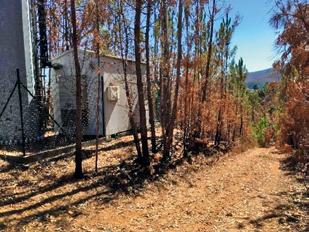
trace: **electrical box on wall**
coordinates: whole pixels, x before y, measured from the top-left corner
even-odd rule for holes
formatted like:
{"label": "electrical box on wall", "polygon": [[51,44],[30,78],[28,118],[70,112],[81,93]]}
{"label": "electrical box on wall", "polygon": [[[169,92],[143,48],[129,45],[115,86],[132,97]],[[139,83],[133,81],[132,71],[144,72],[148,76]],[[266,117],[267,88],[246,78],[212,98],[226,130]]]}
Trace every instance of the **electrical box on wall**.
{"label": "electrical box on wall", "polygon": [[107,87],[107,97],[109,101],[118,101],[120,97],[120,90],[119,86],[111,86]]}

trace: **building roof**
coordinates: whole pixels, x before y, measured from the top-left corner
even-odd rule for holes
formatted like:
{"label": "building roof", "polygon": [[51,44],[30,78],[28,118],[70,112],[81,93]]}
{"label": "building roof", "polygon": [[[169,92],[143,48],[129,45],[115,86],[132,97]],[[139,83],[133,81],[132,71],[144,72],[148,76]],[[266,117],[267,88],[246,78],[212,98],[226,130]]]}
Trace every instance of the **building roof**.
{"label": "building roof", "polygon": [[[71,50],[68,50],[55,57],[52,58],[51,61],[52,62],[57,60],[73,52],[73,49],[69,49]],[[103,57],[115,59],[120,60],[122,61],[122,57],[114,55],[109,54],[105,54],[100,56]],[[96,55],[95,53],[96,52],[91,50],[79,48],[78,50],[80,53],[84,53]],[[128,58],[127,61],[131,62],[135,62],[135,60],[133,59]],[[143,61],[141,63],[143,64],[147,64]]]}

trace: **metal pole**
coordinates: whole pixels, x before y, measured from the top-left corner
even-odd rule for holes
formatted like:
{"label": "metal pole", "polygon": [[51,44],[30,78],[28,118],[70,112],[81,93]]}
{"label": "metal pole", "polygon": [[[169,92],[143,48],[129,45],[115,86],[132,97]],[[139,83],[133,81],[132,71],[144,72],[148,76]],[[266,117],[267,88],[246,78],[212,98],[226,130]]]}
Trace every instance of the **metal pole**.
{"label": "metal pole", "polygon": [[22,98],[21,91],[21,87],[20,74],[19,69],[16,70],[17,74],[17,80],[18,90],[19,100],[20,116],[21,125],[22,139],[22,146],[23,156],[27,155],[26,154],[25,145],[25,137],[24,128],[23,111]]}

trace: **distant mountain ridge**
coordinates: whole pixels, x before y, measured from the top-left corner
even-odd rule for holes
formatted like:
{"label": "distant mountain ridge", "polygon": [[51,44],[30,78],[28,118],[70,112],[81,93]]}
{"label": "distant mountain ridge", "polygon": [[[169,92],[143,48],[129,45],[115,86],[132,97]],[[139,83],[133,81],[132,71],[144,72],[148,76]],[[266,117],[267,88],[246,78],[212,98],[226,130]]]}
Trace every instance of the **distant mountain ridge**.
{"label": "distant mountain ridge", "polygon": [[257,86],[260,88],[262,88],[266,83],[275,82],[279,82],[281,78],[281,74],[272,68],[271,68],[263,70],[249,73],[248,74],[246,81],[247,86],[251,89],[255,87],[253,86]]}

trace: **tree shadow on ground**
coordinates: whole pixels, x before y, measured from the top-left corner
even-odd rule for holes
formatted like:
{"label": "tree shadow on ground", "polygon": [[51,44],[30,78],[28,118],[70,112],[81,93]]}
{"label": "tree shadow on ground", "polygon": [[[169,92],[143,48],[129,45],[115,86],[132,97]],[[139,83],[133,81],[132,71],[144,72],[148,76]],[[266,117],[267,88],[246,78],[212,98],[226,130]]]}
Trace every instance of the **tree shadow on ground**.
{"label": "tree shadow on ground", "polygon": [[[64,160],[70,158],[74,156],[74,152],[70,152],[68,153],[64,153],[50,157],[44,159],[44,158],[40,159],[39,161],[35,161],[31,163],[23,164],[14,162],[10,162],[10,160],[4,160],[8,163],[7,164],[0,167],[0,173],[3,173],[8,172],[14,169],[20,171],[25,171],[29,169],[31,164],[36,162],[40,163],[44,163],[44,165],[48,165],[52,162],[56,162],[60,160]],[[98,149],[98,152],[110,151],[130,146],[134,143],[133,139],[128,141],[121,141],[111,145],[104,147]],[[91,157],[95,151],[94,149],[85,148],[84,153],[85,154],[84,158],[91,158]]]}
{"label": "tree shadow on ground", "polygon": [[[56,217],[63,214],[66,214],[72,207],[77,206],[93,199],[99,200],[101,203],[105,204],[118,197],[120,193],[123,193],[124,187],[123,180],[117,180],[125,172],[130,172],[131,166],[125,167],[127,170],[125,171],[121,165],[112,165],[103,168],[96,176],[91,176],[87,173],[84,180],[78,181],[74,179],[72,174],[68,175],[64,175],[55,182],[51,184],[40,187],[36,190],[14,198],[10,198],[7,200],[1,200],[1,206],[10,205],[15,205],[21,203],[21,207],[15,207],[6,211],[0,212],[0,218],[4,218],[4,223],[2,227],[6,226],[7,228],[11,222],[13,227],[20,228],[34,220],[41,220],[46,221],[51,216]],[[44,197],[37,200],[32,199],[35,197],[43,194]],[[68,188],[65,186],[77,183],[77,187],[76,185],[72,188]],[[86,193],[79,197],[75,197],[80,193]],[[29,204],[24,204],[25,201],[29,201]],[[57,203],[57,201],[61,201],[61,204]],[[19,215],[23,215],[20,217],[14,217]],[[116,186],[120,186],[118,190]]]}
{"label": "tree shadow on ground", "polygon": [[[301,215],[298,210],[295,210],[295,206],[293,203],[294,202],[290,202],[286,204],[280,204],[268,211],[262,216],[252,219],[249,220],[249,224],[253,225],[256,229],[263,229],[264,225],[268,222],[272,220],[275,220],[284,227],[284,226],[295,229],[295,231],[304,232],[308,231],[308,225],[302,217],[304,217],[304,213],[303,211]],[[277,196],[289,195],[288,196],[288,197],[297,196],[302,193],[296,192],[297,193],[285,192],[281,192],[283,193],[278,193]],[[299,205],[296,207],[300,207]]]}
{"label": "tree shadow on ground", "polygon": [[[1,196],[0,203],[0,207],[13,205],[14,207],[0,213],[0,218],[4,218],[5,227],[9,225],[19,228],[29,223],[34,220],[47,220],[51,216],[56,217],[68,213],[68,210],[81,205],[92,200],[105,204],[116,199],[121,195],[130,195],[135,196],[141,193],[147,184],[153,182],[158,181],[167,175],[168,172],[176,168],[184,163],[186,159],[182,157],[174,157],[168,164],[162,165],[159,161],[152,166],[152,171],[150,172],[149,168],[143,168],[136,160],[136,155],[131,155],[130,157],[123,160],[118,164],[106,166],[99,169],[99,172],[95,174],[90,173],[86,173],[84,180],[78,181],[72,178],[72,174],[63,175],[54,182],[35,188],[31,191],[21,193],[17,193],[9,198]],[[131,145],[132,141],[128,142],[121,142],[101,149],[101,151],[122,148]],[[90,149],[84,152],[84,159],[88,159],[95,155],[95,151]],[[73,185],[73,187],[67,187],[67,185]],[[69,156],[65,158],[71,159]],[[40,171],[44,172],[44,168]]]}
{"label": "tree shadow on ground", "polygon": [[[66,184],[71,182],[74,180],[71,175],[67,176],[63,176],[59,178],[52,184],[48,184],[45,186],[38,188],[34,190],[29,193],[21,192],[17,192],[13,194],[5,195],[0,193],[1,198],[0,199],[0,207],[3,206],[19,203],[39,194],[42,194],[53,190],[57,188],[60,188]],[[11,183],[15,182],[18,175],[22,172],[29,171],[37,166],[41,166],[39,167],[45,169],[43,168],[50,166],[52,167],[53,163],[58,161],[63,160],[67,161],[75,155],[72,153],[65,153],[48,159],[41,160],[33,165],[28,165],[13,163],[8,163],[0,168],[0,173],[10,172],[11,179],[1,180],[2,186],[6,183]],[[106,151],[110,151],[127,147],[133,144],[133,140],[129,140],[124,142],[122,141],[109,146],[104,147],[97,150],[100,152]],[[95,149],[85,149],[83,152],[83,160],[92,158],[95,154]]]}
{"label": "tree shadow on ground", "polygon": [[[309,211],[309,204],[308,200],[309,194],[307,186],[308,186],[308,173],[303,169],[306,164],[302,164],[297,161],[294,156],[290,155],[281,161],[280,168],[286,175],[290,175],[299,182],[301,187],[293,190],[281,192],[274,194],[278,197],[288,199],[288,203],[284,204],[280,204],[268,211],[262,216],[254,219],[248,220],[248,223],[252,225],[257,229],[262,229],[267,221],[272,220],[277,220],[279,224],[282,224],[297,231],[301,232],[305,232],[309,231],[309,223],[308,219]],[[241,224],[240,228],[245,225]]]}
{"label": "tree shadow on ground", "polygon": [[[0,207],[12,204],[16,204],[24,201],[39,194],[47,193],[48,192],[61,187],[70,182],[74,180],[73,179],[70,174],[69,176],[63,176],[55,181],[53,184],[44,186],[36,189],[30,192],[16,192],[8,194],[9,195],[3,194],[0,190]],[[17,176],[22,172],[28,171],[36,166],[45,167],[54,165],[52,163],[61,160],[67,160],[71,159],[74,155],[73,153],[65,153],[48,159],[41,160],[32,165],[27,164],[27,165],[15,163],[8,163],[0,167],[0,173],[4,173],[9,172],[11,174],[9,179],[1,180],[2,187],[7,183],[12,183],[16,182]],[[98,150],[99,152],[106,151],[110,151],[122,148],[127,147],[133,144],[133,140],[123,142],[119,142],[112,145],[101,148]],[[92,158],[95,154],[95,150],[91,149],[85,149],[83,152],[83,160]],[[21,183],[17,184],[26,184],[26,180]]]}
{"label": "tree shadow on ground", "polygon": [[[148,175],[145,169],[141,168],[135,161],[134,156],[116,165],[112,165],[105,167],[96,174],[96,180],[92,182],[71,190],[59,193],[55,195],[42,199],[23,207],[2,212],[0,212],[0,218],[9,218],[4,222],[7,224],[13,222],[17,228],[21,228],[23,226],[36,219],[43,220],[47,220],[51,216],[56,217],[60,215],[68,213],[68,210],[74,207],[94,199],[101,204],[106,204],[119,197],[120,194],[138,195],[144,187],[146,182],[151,182],[160,179],[163,175]],[[24,201],[37,195],[44,193],[46,194],[58,188],[64,187],[64,185],[69,184],[75,181],[71,176],[62,176],[58,181],[51,185],[40,188],[34,192],[18,198],[14,200],[10,200],[6,202],[1,202],[1,205],[8,204],[15,204],[18,202]],[[84,192],[86,196],[65,202],[63,199],[72,197],[82,192]],[[50,207],[44,210],[40,210],[41,206],[52,205],[58,200],[62,200],[63,204]],[[16,220],[13,216],[26,214]],[[94,192],[92,192],[93,189],[98,189]],[[86,179],[91,177],[87,176]]]}

